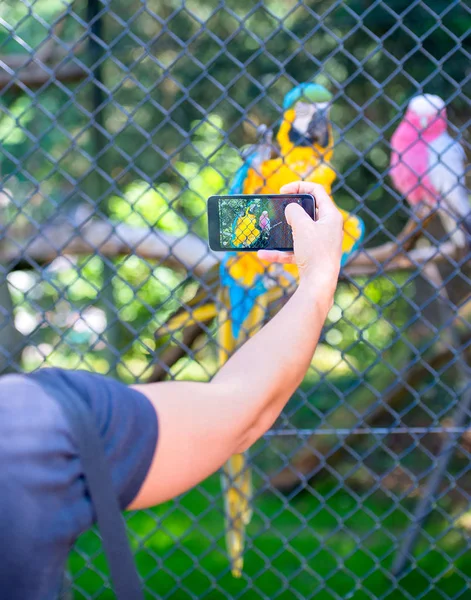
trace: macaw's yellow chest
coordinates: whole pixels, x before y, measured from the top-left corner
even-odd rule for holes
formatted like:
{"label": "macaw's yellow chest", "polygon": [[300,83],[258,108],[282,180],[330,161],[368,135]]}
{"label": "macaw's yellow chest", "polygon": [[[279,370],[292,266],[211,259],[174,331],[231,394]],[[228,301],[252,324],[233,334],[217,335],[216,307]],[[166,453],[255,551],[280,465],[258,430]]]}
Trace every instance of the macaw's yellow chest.
{"label": "macaw's yellow chest", "polygon": [[249,247],[259,238],[261,231],[257,227],[257,223],[255,215],[251,214],[247,211],[246,211],[245,215],[237,219],[232,242],[237,248],[244,247]]}
{"label": "macaw's yellow chest", "polygon": [[250,169],[244,184],[244,193],[249,194],[265,193],[277,194],[283,185],[295,181],[303,180],[322,184],[330,194],[332,184],[336,177],[335,170],[312,149],[292,149],[288,156],[273,159],[266,161],[257,169]]}

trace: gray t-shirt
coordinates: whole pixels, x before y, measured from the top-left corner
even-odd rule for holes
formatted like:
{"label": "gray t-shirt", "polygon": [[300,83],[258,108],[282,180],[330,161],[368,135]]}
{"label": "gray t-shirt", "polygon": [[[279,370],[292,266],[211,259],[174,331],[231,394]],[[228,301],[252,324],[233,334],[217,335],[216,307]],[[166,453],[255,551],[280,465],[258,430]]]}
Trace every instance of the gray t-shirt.
{"label": "gray t-shirt", "polygon": [[82,371],[68,371],[54,368],[41,370],[30,375],[8,375],[0,378],[0,516],[0,598],[38,600],[56,599],[69,550],[78,536],[92,525],[95,520],[93,506],[87,490],[76,444],[68,422],[59,404],[78,394],[91,408],[104,444],[115,490],[123,510],[133,500],[145,479],[155,451],[158,433],[157,417],[150,401],[141,393],[107,377]]}
{"label": "gray t-shirt", "polygon": [[127,507],[137,494],[149,469],[153,456],[157,439],[157,424],[155,411],[150,402],[143,394],[111,378],[81,370],[73,371],[55,368],[46,368],[29,375],[38,383],[52,386],[66,396],[74,389],[90,407],[95,417],[99,432],[104,442],[106,455],[111,467],[112,477],[122,510]]}

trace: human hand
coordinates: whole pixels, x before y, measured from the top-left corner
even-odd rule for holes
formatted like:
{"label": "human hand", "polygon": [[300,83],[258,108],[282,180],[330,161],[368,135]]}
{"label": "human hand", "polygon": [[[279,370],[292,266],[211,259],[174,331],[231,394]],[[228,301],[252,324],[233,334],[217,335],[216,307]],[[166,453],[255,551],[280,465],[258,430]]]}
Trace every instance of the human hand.
{"label": "human hand", "polygon": [[258,258],[269,262],[285,264],[296,264],[299,270],[301,282],[311,289],[317,290],[324,288],[326,292],[333,295],[337,282],[339,271],[342,251],[343,229],[343,221],[342,216],[322,185],[301,181],[284,185],[280,190],[280,194],[311,194],[315,197],[317,206],[317,221],[313,221],[300,205],[296,203],[291,203],[286,207],[285,214],[287,221],[292,228],[294,244],[294,253],[283,252],[271,250],[258,250]]}

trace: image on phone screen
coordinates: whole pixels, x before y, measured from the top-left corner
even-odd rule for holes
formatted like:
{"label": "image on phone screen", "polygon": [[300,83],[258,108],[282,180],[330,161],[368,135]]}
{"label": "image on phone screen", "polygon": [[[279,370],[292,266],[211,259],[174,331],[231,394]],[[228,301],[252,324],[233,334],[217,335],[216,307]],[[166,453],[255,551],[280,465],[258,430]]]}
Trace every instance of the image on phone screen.
{"label": "image on phone screen", "polygon": [[285,218],[285,208],[291,201],[302,205],[302,199],[295,196],[287,198],[275,198],[263,197],[219,199],[218,205],[220,230],[220,244],[222,249],[251,249],[256,250],[266,248],[292,249],[293,243],[291,229]]}

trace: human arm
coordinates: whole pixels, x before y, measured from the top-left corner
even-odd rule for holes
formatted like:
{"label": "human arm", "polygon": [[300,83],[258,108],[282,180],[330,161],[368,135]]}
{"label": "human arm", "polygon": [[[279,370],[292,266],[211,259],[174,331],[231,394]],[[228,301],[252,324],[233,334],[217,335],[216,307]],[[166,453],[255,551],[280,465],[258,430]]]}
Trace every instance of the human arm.
{"label": "human arm", "polygon": [[149,398],[156,411],[159,423],[159,437],[152,464],[141,489],[129,508],[140,508],[154,505],[185,491],[215,471],[233,454],[247,449],[271,426],[302,380],[312,359],[324,321],[331,306],[340,267],[342,232],[342,218],[323,188],[315,184],[298,182],[282,187],[280,193],[313,193],[318,203],[319,219],[315,222],[295,203],[289,204],[285,215],[293,230],[294,242],[294,255],[269,251],[259,251],[260,258],[275,262],[297,262],[300,274],[300,285],[292,297],[278,314],[258,333],[241,347],[220,370],[210,383],[184,382],[167,382],[133,386]]}

